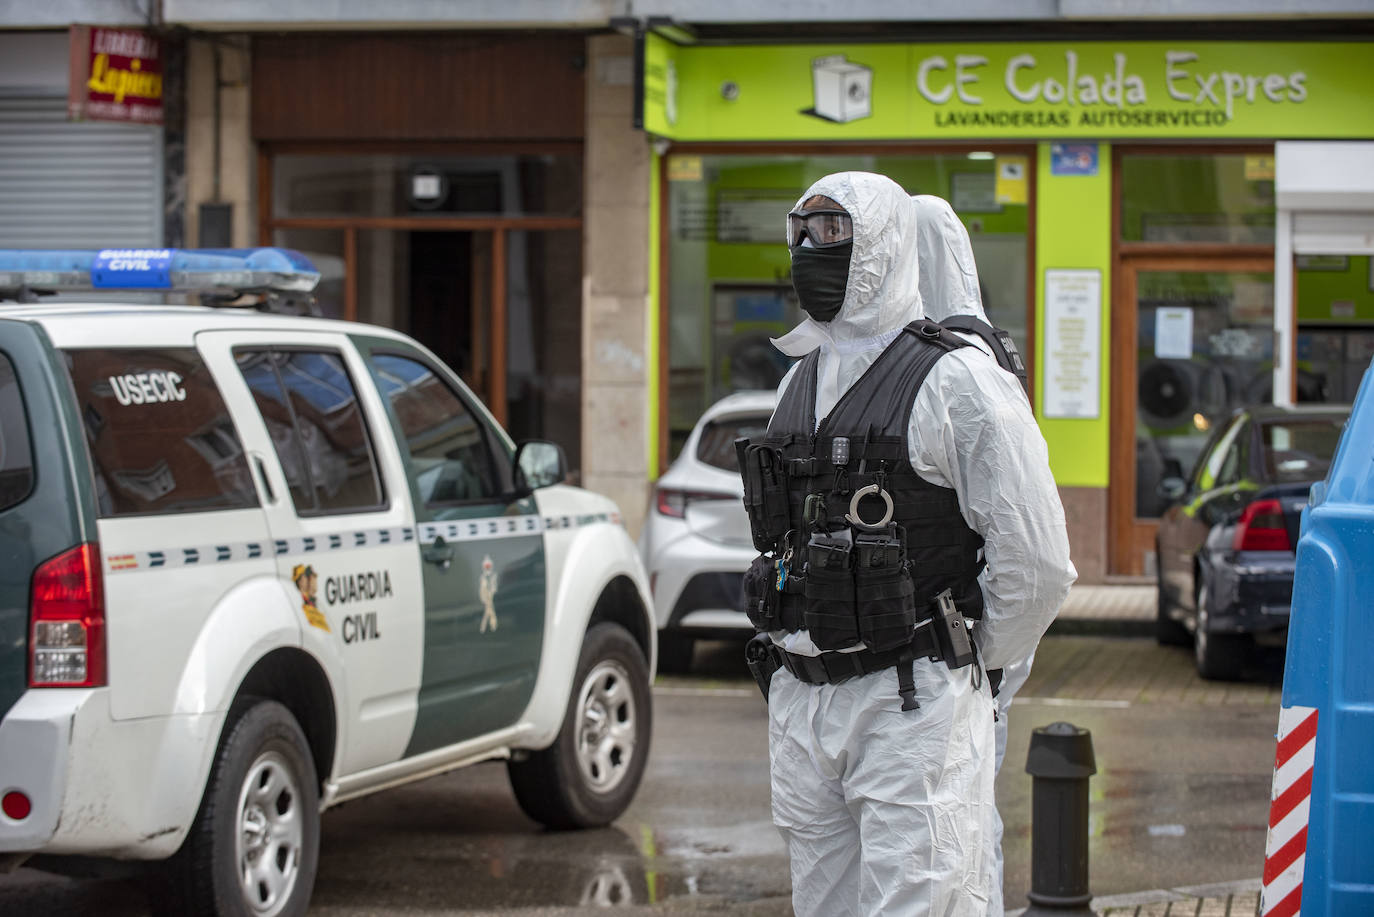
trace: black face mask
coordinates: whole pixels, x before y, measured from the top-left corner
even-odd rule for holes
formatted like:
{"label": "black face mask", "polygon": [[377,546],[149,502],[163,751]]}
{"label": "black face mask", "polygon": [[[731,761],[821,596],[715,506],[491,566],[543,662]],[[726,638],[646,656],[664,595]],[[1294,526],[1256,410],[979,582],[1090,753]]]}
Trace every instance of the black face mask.
{"label": "black face mask", "polygon": [[813,320],[827,322],[833,320],[844,302],[853,241],[825,248],[797,247],[791,248],[792,281],[802,307]]}

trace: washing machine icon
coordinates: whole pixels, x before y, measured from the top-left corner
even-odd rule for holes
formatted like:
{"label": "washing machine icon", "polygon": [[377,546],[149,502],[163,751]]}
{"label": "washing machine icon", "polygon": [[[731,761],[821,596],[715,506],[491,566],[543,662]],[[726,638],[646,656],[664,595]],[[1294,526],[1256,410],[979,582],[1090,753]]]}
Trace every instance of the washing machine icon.
{"label": "washing machine icon", "polygon": [[813,108],[806,113],[834,122],[843,123],[868,117],[872,114],[872,96],[873,68],[849,61],[844,54],[815,58],[812,62]]}

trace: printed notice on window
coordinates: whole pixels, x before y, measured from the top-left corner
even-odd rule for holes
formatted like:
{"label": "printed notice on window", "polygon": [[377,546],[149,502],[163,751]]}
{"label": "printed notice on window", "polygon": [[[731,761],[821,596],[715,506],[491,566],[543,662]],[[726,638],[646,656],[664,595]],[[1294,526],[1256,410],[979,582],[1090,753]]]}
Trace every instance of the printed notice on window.
{"label": "printed notice on window", "polygon": [[1191,359],[1193,348],[1193,310],[1189,307],[1166,307],[1157,309],[1155,326],[1155,354],[1156,358]]}
{"label": "printed notice on window", "polygon": [[1043,416],[1053,418],[1092,419],[1100,417],[1100,347],[1102,278],[1099,270],[1052,269],[1045,272],[1045,337],[1042,350],[1044,373]]}

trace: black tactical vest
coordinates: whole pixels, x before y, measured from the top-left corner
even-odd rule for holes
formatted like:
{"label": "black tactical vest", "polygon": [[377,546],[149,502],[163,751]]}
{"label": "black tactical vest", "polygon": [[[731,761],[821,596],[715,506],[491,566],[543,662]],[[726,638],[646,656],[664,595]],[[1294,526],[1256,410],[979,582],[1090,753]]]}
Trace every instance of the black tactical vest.
{"label": "black tactical vest", "polygon": [[[778,405],[764,437],[741,446],[741,464],[756,547],[773,555],[755,563],[766,568],[770,594],[746,596],[752,622],[761,630],[807,630],[822,650],[839,649],[862,640],[877,651],[909,639],[914,622],[930,616],[933,598],[948,587],[965,618],[981,618],[983,597],[977,583],[982,539],[963,521],[955,491],[923,480],[910,465],[907,431],[916,397],[930,369],[941,356],[968,343],[932,322],[920,320],[907,326],[839,400],[828,416],[813,428],[819,353],[805,356]],[[891,496],[891,522],[881,525],[887,507],[876,491]],[[855,493],[876,485],[873,493],[854,502]]]}

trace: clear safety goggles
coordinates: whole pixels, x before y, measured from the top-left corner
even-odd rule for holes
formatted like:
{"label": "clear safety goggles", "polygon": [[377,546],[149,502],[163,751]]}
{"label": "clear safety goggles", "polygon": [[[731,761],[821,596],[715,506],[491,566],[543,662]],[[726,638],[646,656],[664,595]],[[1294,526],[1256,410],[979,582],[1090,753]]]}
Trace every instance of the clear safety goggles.
{"label": "clear safety goggles", "polygon": [[788,214],[788,247],[797,247],[802,245],[804,239],[809,239],[812,246],[820,248],[836,246],[852,241],[853,235],[852,219],[848,213],[839,209],[820,209],[816,210],[799,210]]}

